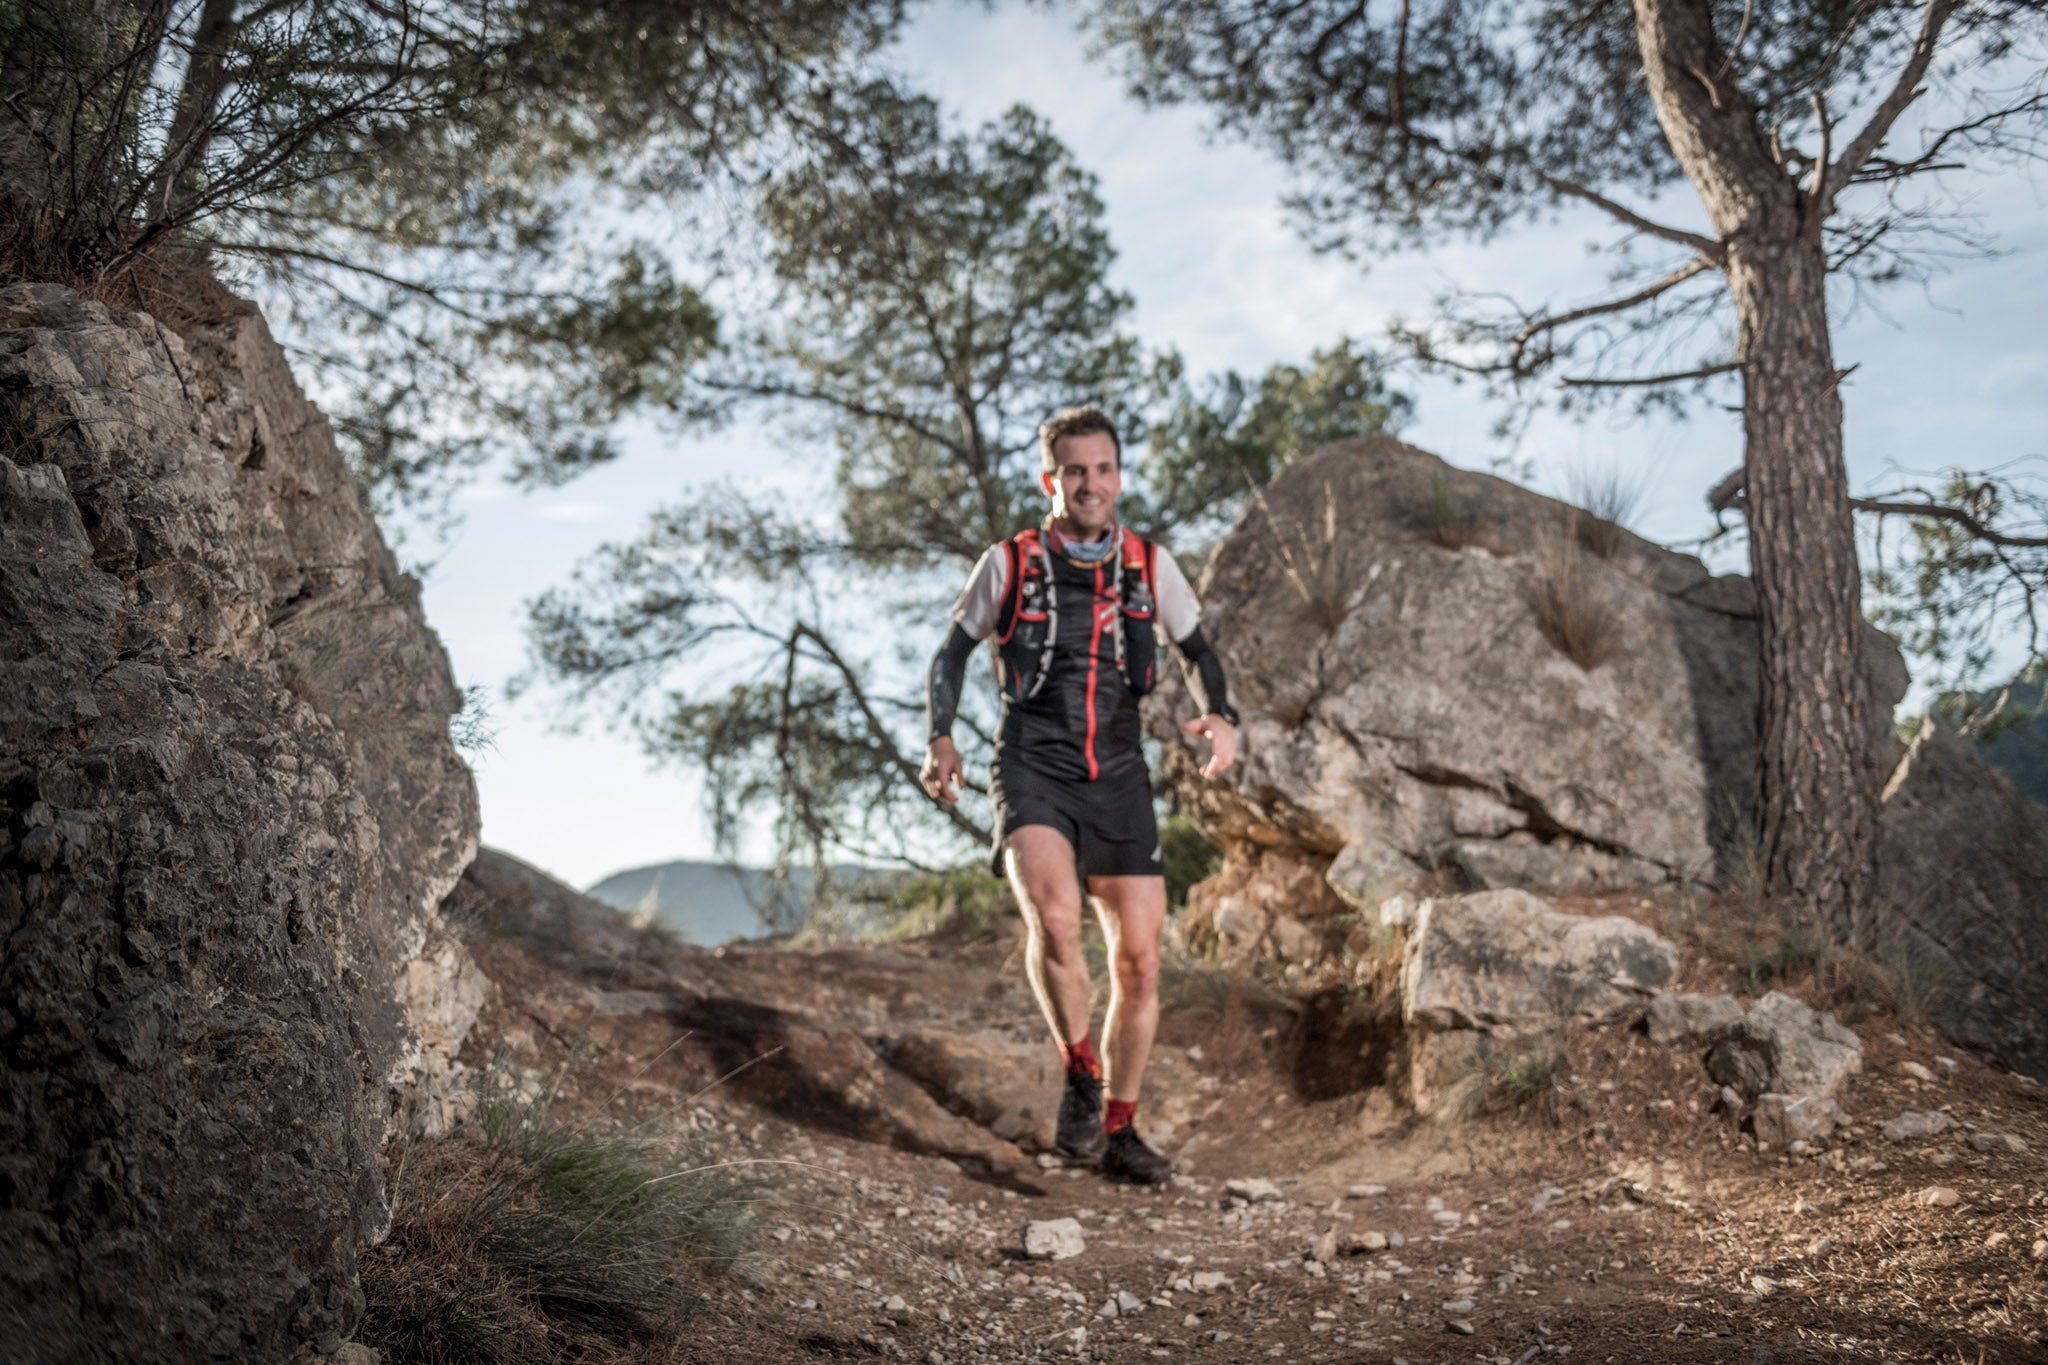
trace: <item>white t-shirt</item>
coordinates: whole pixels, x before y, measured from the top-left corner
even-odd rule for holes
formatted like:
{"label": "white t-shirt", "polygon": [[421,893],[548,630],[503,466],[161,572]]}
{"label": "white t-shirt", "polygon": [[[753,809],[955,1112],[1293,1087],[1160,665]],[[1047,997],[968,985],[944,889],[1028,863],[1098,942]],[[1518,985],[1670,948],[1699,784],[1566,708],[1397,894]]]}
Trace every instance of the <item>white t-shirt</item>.
{"label": "white t-shirt", "polygon": [[[977,563],[952,612],[952,620],[975,641],[985,639],[994,631],[1008,584],[1008,555],[1002,543],[988,549]],[[1154,588],[1158,618],[1172,643],[1184,640],[1199,624],[1200,606],[1188,582],[1170,552],[1162,544],[1155,547]]]}

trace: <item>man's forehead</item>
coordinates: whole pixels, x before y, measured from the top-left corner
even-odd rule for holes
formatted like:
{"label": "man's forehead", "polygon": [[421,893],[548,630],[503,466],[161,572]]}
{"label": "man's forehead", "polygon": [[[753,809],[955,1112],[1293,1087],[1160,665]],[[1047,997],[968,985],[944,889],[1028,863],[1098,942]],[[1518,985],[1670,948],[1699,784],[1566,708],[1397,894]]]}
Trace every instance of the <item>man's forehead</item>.
{"label": "man's forehead", "polygon": [[1115,460],[1117,453],[1115,440],[1106,432],[1090,432],[1059,437],[1056,447],[1056,457],[1061,467],[1081,466]]}

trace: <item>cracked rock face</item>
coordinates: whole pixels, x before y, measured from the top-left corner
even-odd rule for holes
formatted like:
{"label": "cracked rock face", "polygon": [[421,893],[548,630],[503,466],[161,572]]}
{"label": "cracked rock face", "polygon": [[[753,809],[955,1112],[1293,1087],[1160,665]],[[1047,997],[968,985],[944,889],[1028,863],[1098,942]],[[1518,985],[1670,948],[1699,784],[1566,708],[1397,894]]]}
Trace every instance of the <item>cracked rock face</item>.
{"label": "cracked rock face", "polygon": [[1404,946],[1401,1003],[1407,1024],[1437,1029],[1518,1027],[1577,1017],[1598,1017],[1635,1005],[1670,982],[1678,964],[1678,950],[1669,940],[1621,916],[1588,917],[1561,913],[1529,893],[1512,889],[1425,900],[1416,912]]}
{"label": "cracked rock face", "polygon": [[[475,790],[446,733],[460,698],[408,580],[380,541],[328,432],[254,312],[211,325],[188,344],[144,316],[117,315],[52,285],[0,289],[0,814],[0,1335],[24,1359],[273,1359],[340,1346],[361,1313],[354,1257],[388,1222],[379,1149],[408,1084],[447,1060],[476,1003],[458,978],[467,952],[438,938],[435,908],[475,851]],[[400,988],[431,1017],[408,1024]]]}
{"label": "cracked rock face", "polygon": [[[1493,477],[1461,470],[1387,437],[1335,445],[1286,469],[1215,550],[1201,582],[1205,633],[1222,652],[1243,722],[1240,762],[1217,783],[1200,780],[1178,723],[1192,710],[1175,675],[1148,716],[1185,806],[1232,863],[1219,880],[1245,906],[1292,901],[1294,918],[1326,921],[1346,903],[1367,911],[1429,871],[1450,868],[1470,888],[1578,889],[1716,880],[1732,852],[1727,832],[1753,825],[1757,643],[1754,594],[1746,578],[1711,575],[1698,561],[1619,532],[1607,557],[1589,549],[1575,509]],[[1331,896],[1260,895],[1250,861],[1279,859],[1324,870]],[[1555,617],[1537,604],[1564,594],[1606,639],[1604,652],[1585,664],[1561,647]],[[1872,629],[1867,654],[1882,719],[1907,680],[1895,645]],[[1212,933],[1218,895],[1197,887],[1189,929],[1195,942]]]}

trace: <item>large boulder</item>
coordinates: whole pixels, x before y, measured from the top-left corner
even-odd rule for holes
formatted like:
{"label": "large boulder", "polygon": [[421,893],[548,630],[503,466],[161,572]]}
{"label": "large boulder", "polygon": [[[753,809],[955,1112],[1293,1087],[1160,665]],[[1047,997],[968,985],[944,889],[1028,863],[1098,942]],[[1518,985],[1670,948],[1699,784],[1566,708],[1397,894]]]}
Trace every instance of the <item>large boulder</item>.
{"label": "large boulder", "polygon": [[1513,889],[1426,900],[1415,912],[1402,955],[1402,1006],[1405,1022],[1435,1029],[1520,1027],[1555,1020],[1601,1016],[1637,1005],[1669,983],[1678,965],[1677,948],[1662,936],[1621,916],[1587,917],[1559,912],[1534,895]]}
{"label": "large boulder", "polygon": [[1747,1012],[1707,1054],[1707,1070],[1714,1080],[1753,1100],[1765,1094],[1817,1100],[1831,1100],[1847,1077],[1861,1071],[1862,1051],[1860,1039],[1832,1015],[1819,1013],[1794,997],[1772,990],[1753,1004]]}
{"label": "large boulder", "polygon": [[[1241,761],[1215,784],[1195,779],[1190,746],[1176,725],[1186,708],[1180,678],[1169,676],[1150,718],[1186,807],[1229,857],[1277,851],[1318,863],[1342,897],[1363,907],[1433,871],[1450,871],[1470,886],[1569,889],[1715,880],[1732,854],[1729,832],[1753,824],[1757,635],[1755,592],[1746,578],[1713,575],[1697,560],[1592,521],[1577,509],[1491,476],[1458,469],[1425,452],[1383,436],[1331,446],[1285,469],[1217,547],[1201,580],[1206,632],[1223,654],[1243,721]],[[1874,629],[1866,637],[1876,743],[1907,680],[1896,646]]]}
{"label": "large boulder", "polygon": [[1955,1041],[2038,1078],[2048,1077],[2048,885],[2048,809],[2022,794],[2005,774],[1987,763],[1973,743],[1931,722],[1924,727],[1889,782],[1880,822],[1876,913],[1866,931],[1871,949]]}
{"label": "large boulder", "polygon": [[[1335,444],[1285,469],[1213,552],[1200,582],[1206,633],[1223,655],[1243,719],[1240,761],[1216,782],[1197,776],[1197,751],[1178,726],[1190,710],[1182,679],[1169,673],[1148,718],[1183,806],[1226,855],[1219,876],[1193,890],[1185,928],[1190,943],[1289,962],[1363,944],[1341,926],[1418,882],[1542,890],[1729,883],[1750,860],[1755,817],[1758,614],[1753,584],[1594,520],[1581,510],[1384,437]],[[2048,974],[2048,810],[2026,800],[1954,735],[1931,731],[1907,755],[1889,727],[1908,680],[1896,644],[1871,627],[1863,642],[1871,688],[1871,785],[1887,794],[1878,843],[1880,878],[1857,944],[1901,969],[1958,1042],[2048,1078],[2048,994],[2030,987]]]}
{"label": "large boulder", "polygon": [[[446,727],[461,698],[408,579],[381,542],[321,415],[305,400],[253,309],[181,338],[142,315],[119,315],[53,286],[0,289],[0,919],[0,1333],[11,1360],[274,1359],[340,1347],[362,1311],[354,1258],[389,1221],[378,1157],[390,1122],[413,1080],[445,1073],[477,1001],[463,950],[440,933],[435,909],[476,849],[476,794]],[[426,1033],[412,1026],[400,997],[423,1010]]]}

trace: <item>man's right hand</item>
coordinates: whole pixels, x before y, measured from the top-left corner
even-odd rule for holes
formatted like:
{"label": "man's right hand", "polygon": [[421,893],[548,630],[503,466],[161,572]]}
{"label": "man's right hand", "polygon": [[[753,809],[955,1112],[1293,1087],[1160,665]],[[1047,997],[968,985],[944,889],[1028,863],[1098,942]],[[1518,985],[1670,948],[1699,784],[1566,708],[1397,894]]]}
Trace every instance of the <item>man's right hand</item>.
{"label": "man's right hand", "polygon": [[928,796],[947,805],[957,804],[959,790],[963,782],[963,763],[951,738],[943,736],[932,741],[928,747],[920,772],[920,781]]}

